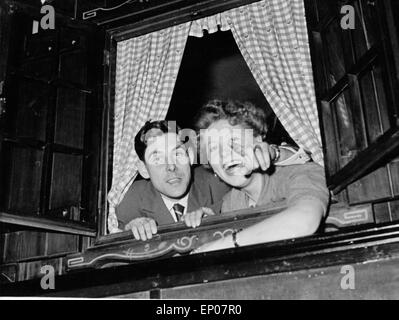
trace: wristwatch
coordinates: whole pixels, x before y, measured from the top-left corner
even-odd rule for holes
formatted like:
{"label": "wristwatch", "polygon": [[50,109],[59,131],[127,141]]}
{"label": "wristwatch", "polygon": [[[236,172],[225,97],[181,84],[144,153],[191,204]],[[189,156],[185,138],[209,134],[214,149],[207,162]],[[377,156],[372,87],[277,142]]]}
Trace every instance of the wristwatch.
{"label": "wristwatch", "polygon": [[241,230],[242,232],[242,229],[235,229],[232,233],[232,239],[233,243],[236,248],[239,247],[240,247],[240,246],[237,241],[237,232],[238,234]]}

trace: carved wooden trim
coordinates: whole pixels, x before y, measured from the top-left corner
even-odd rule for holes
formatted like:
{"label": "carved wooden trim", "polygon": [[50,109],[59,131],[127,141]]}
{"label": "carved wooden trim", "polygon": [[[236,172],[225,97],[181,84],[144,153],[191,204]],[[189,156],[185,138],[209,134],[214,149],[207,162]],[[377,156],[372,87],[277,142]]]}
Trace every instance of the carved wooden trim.
{"label": "carved wooden trim", "polygon": [[180,255],[189,254],[191,251],[208,242],[229,236],[237,228],[241,226],[246,226],[255,223],[254,219],[250,219],[245,221],[234,221],[222,227],[218,226],[212,228],[206,227],[195,229],[185,229],[180,231],[176,234],[175,232],[158,235],[152,239],[147,241],[140,241],[134,240],[132,235],[129,235],[131,239],[123,242],[92,248],[81,254],[75,254],[67,257],[66,261],[68,270],[86,268],[103,268],[111,264],[115,264],[122,265],[145,260],[149,260],[173,256],[177,254]]}
{"label": "carved wooden trim", "polygon": [[[234,230],[247,227],[271,216],[278,212],[282,211],[284,207],[265,211],[265,209],[257,208],[228,213],[224,216],[206,218],[201,226],[195,229],[187,228],[181,222],[168,226],[160,227],[157,234],[149,241],[135,241],[130,231],[103,237],[94,246],[83,253],[76,254],[68,256],[66,260],[66,266],[68,270],[91,268],[102,268],[139,262],[145,260],[150,260],[188,254],[193,250],[208,242],[230,236]],[[342,227],[374,223],[374,219],[371,204],[350,207],[335,203],[331,208],[326,224],[328,230],[336,230]]]}

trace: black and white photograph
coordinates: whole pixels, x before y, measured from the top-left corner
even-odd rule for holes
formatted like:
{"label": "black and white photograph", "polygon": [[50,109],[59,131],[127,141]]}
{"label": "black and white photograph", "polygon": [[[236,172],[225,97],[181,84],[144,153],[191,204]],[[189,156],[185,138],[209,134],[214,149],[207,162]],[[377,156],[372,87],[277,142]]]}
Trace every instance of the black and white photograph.
{"label": "black and white photograph", "polygon": [[269,300],[399,300],[399,0],[0,0],[0,300],[129,300],[133,310],[136,302],[145,316],[181,318],[250,318],[248,300],[265,303]]}

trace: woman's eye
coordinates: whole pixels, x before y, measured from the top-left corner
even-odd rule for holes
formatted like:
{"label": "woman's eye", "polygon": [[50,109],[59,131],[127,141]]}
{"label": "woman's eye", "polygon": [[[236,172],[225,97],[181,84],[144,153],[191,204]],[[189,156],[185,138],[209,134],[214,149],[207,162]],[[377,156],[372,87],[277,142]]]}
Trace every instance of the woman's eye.
{"label": "woman's eye", "polygon": [[154,165],[158,165],[162,163],[161,162],[162,158],[160,156],[156,155],[155,157],[155,155],[150,158],[150,163]]}
{"label": "woman's eye", "polygon": [[216,152],[218,148],[218,146],[216,145],[211,145],[209,148],[209,152],[212,153]]}
{"label": "woman's eye", "polygon": [[233,150],[238,151],[242,149],[240,148],[244,147],[238,142],[233,142],[232,147]]}

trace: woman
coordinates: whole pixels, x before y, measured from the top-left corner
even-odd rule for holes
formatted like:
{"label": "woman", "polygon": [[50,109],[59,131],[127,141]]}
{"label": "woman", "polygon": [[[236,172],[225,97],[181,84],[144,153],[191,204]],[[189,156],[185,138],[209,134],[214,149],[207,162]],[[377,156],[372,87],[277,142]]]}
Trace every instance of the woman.
{"label": "woman", "polygon": [[236,231],[230,236],[204,245],[195,252],[209,251],[298,237],[312,234],[318,229],[321,219],[326,212],[329,198],[329,193],[326,187],[324,172],[322,167],[312,162],[304,164],[280,167],[276,166],[274,172],[259,170],[253,155],[256,144],[264,140],[267,132],[265,111],[249,103],[214,100],[201,108],[197,117],[196,126],[200,134],[201,147],[207,155],[209,164],[217,176],[234,188],[223,199],[222,212],[231,211],[251,207],[261,207],[285,204],[287,208],[281,212],[252,226],[240,231]]}

